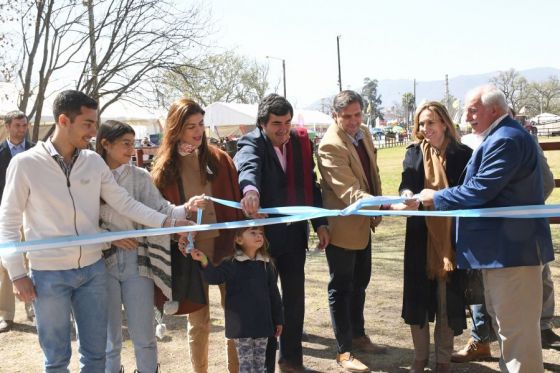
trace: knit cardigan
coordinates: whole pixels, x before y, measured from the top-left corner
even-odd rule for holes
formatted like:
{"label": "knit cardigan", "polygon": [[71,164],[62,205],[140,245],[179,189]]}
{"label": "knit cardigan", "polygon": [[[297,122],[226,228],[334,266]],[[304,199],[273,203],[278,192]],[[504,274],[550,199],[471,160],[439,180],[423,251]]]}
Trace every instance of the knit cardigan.
{"label": "knit cardigan", "polygon": [[[167,297],[171,299],[171,274],[170,251],[170,235],[139,238],[139,244],[137,249],[139,274],[145,277],[152,278],[155,284]],[[175,206],[166,201],[154,184],[149,173],[144,169],[126,164],[116,179],[117,183],[128,191],[133,198],[151,208],[173,218],[184,219],[187,214],[183,205]],[[103,203],[100,208],[101,228],[110,231],[122,231],[146,228],[130,220],[108,205]],[[117,247],[112,246],[108,249],[103,251],[104,258],[108,267],[116,265],[116,257]]]}

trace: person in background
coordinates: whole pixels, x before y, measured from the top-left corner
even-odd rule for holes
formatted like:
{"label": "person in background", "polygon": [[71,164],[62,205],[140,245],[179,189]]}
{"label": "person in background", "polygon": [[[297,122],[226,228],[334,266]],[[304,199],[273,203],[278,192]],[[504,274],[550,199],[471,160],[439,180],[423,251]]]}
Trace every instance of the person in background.
{"label": "person in background", "polygon": [[[452,218],[412,216],[407,218],[404,257],[404,283],[402,316],[406,323],[410,325],[414,350],[414,360],[409,373],[423,372],[428,363],[430,342],[429,323],[435,319],[435,328],[434,332],[436,364],[434,372],[441,373],[449,372],[454,336],[461,334],[466,327],[463,296],[459,274],[455,267],[455,255],[452,239]],[[456,130],[446,109],[440,102],[426,102],[417,109],[414,118],[413,135],[418,141],[408,146],[403,164],[403,170],[399,191],[402,196],[411,198],[426,188],[439,189],[460,184],[461,175],[472,153],[470,148],[458,142]]]}
{"label": "person in background", "polygon": [[[10,162],[14,156],[27,150],[35,145],[26,139],[28,132],[28,118],[23,112],[16,110],[7,113],[3,119],[7,130],[8,136],[0,145],[0,201],[4,189],[7,169]],[[8,273],[0,261],[0,333],[7,332],[12,329],[15,312],[15,298],[10,279]],[[32,322],[34,317],[31,303],[26,303],[25,308],[28,320]]]}
{"label": "person in background", "polygon": [[[108,271],[107,284],[108,299],[107,304],[108,325],[107,332],[107,349],[105,373],[115,373],[125,371],[121,366],[122,334],[122,316],[121,309],[124,304],[128,329],[134,348],[136,363],[136,369],[140,372],[158,372],[157,349],[154,322],[154,284],[151,258],[155,259],[156,263],[169,255],[169,245],[159,239],[161,251],[152,252],[156,246],[147,244],[147,240],[128,238],[111,242],[111,247],[103,252]],[[135,132],[131,126],[122,122],[110,120],[105,122],[99,127],[96,140],[96,151],[105,161],[111,170],[117,183],[128,191],[134,199],[174,219],[185,219],[188,211],[196,210],[188,204],[177,206],[172,205],[162,197],[158,189],[154,186],[149,173],[145,170],[130,164],[131,157],[135,154],[134,144]],[[109,231],[124,231],[144,228],[103,202],[100,209],[101,227]],[[165,241],[169,241],[169,236],[157,236]],[[159,273],[159,267],[154,273]],[[154,242],[156,237],[149,240]]]}
{"label": "person in background", "polygon": [[193,249],[191,256],[199,262],[205,279],[212,284],[226,284],[225,317],[225,336],[235,340],[241,373],[250,373],[263,372],[265,368],[266,345],[269,337],[278,338],[282,332],[283,319],[281,298],[277,285],[277,273],[268,253],[268,245],[264,236],[264,231],[262,227],[246,227],[237,230],[235,236],[235,252],[234,256],[223,261],[219,266],[215,267],[209,262],[207,257],[201,250]]}
{"label": "person in background", "polygon": [[[169,109],[163,138],[152,171],[152,177],[156,186],[167,200],[177,205],[190,201],[191,210],[203,209],[202,224],[207,224],[241,220],[243,216],[240,211],[205,200],[205,195],[232,201],[240,201],[240,196],[236,170],[232,160],[225,152],[212,145],[208,145],[204,124],[204,111],[200,105],[190,99],[182,98],[172,103]],[[191,256],[180,254],[186,252],[186,241],[183,237],[179,242],[172,243],[171,258],[172,291],[173,299],[179,301],[178,314],[188,313],[188,335],[191,364],[194,373],[208,373],[208,341],[210,330],[210,315],[208,301],[208,285],[203,279]],[[233,255],[233,232],[229,230],[211,230],[198,233],[193,244],[201,251],[216,265],[224,258]],[[227,364],[229,373],[236,373],[239,369],[234,341],[227,339]],[[222,297],[222,307],[225,297],[225,286],[219,287]],[[165,300],[156,288],[156,296],[161,304]]]}

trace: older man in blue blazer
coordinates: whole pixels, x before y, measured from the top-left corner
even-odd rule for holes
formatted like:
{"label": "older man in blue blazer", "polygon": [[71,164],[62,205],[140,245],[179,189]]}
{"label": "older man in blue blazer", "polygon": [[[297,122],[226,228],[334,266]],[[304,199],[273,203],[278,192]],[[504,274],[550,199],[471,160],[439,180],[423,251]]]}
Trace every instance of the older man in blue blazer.
{"label": "older man in blue blazer", "polygon": [[[459,218],[457,223],[456,261],[459,268],[482,268],[486,305],[498,334],[501,351],[500,365],[503,371],[514,372],[544,372],[539,325],[542,303],[542,265],[554,259],[549,225],[546,219],[482,218]],[[420,199],[426,205],[433,205],[439,210],[535,205],[544,203],[542,174],[536,143],[520,124],[509,117],[505,96],[495,86],[481,86],[468,93],[466,102],[467,118],[475,133],[483,135],[484,139],[466,166],[463,185],[436,191],[426,189],[421,192]]]}

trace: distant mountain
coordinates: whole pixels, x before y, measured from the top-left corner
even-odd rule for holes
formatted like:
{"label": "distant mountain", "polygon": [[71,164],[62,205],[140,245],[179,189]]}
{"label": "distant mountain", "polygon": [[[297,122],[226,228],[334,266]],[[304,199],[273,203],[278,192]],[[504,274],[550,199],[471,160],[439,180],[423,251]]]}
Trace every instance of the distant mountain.
{"label": "distant mountain", "polygon": [[[407,92],[413,92],[413,80],[409,79],[403,79],[391,80],[379,80],[378,91],[382,97],[382,106],[386,108],[392,106],[395,102],[400,103],[403,94]],[[450,94],[459,99],[463,100],[466,93],[474,87],[488,83],[490,78],[495,76],[500,72],[496,71],[488,73],[472,75],[463,75],[455,77],[449,77],[449,86]],[[433,81],[416,81],[416,89],[417,103],[427,100],[443,100],[445,93],[445,81],[444,79]],[[521,75],[525,77],[528,81],[542,81],[547,79],[552,75],[560,76],[560,69],[548,67],[523,70],[518,70]],[[324,99],[320,99],[310,105],[310,109],[320,110]],[[360,90],[362,87],[354,88]]]}

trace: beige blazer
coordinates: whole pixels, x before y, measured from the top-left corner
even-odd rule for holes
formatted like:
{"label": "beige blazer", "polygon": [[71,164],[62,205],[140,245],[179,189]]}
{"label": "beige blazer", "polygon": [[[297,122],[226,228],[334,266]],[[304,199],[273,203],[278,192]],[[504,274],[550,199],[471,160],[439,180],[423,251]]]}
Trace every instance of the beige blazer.
{"label": "beige blazer", "polygon": [[[377,162],[377,151],[374,146],[371,135],[366,126],[362,125],[361,128],[364,133],[364,145],[370,160],[370,172],[374,185],[370,188],[357,151],[348,134],[340,128],[334,122],[328,129],[320,143],[318,153],[318,164],[321,175],[321,184],[323,196],[323,207],[333,209],[342,209],[363,198],[371,197],[373,195],[382,195],[381,184]],[[349,216],[328,218],[332,244],[346,249],[359,250],[365,248],[370,237],[370,218],[361,216]]]}

